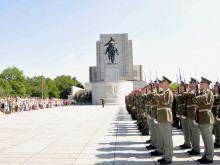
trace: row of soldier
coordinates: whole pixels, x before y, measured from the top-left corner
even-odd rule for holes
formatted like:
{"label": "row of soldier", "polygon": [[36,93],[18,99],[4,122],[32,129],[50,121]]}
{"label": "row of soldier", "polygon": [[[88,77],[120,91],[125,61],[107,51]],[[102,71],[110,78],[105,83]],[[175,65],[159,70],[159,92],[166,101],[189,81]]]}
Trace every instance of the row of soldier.
{"label": "row of soldier", "polygon": [[[220,147],[220,121],[218,121],[219,99],[220,101],[219,90],[219,83],[216,83],[212,91],[209,87],[211,81],[202,77],[200,84],[200,90],[196,80],[192,77],[188,87],[186,83],[182,82],[177,91],[171,91],[169,88],[171,81],[167,78],[164,75],[162,81],[158,80],[148,85],[140,91],[134,91],[126,97],[126,106],[133,119],[137,120],[138,127],[143,134],[150,134],[150,140],[146,141],[146,143],[150,143],[147,147],[148,150],[156,150],[151,152],[151,156],[155,156],[164,155],[163,158],[158,160],[161,164],[168,164],[172,163],[173,153],[172,130],[172,123],[177,125],[180,120],[184,134],[184,144],[178,146],[182,149],[192,149],[187,153],[191,156],[200,155],[200,131],[204,144],[205,150],[202,158],[197,160],[198,163],[205,164],[213,163],[214,151],[214,147]],[[212,135],[214,130],[215,136],[215,144]]]}
{"label": "row of soldier", "polygon": [[89,91],[84,90],[80,90],[76,92],[74,96],[74,99],[77,103],[82,104],[91,104],[92,102],[92,92],[88,90]]}

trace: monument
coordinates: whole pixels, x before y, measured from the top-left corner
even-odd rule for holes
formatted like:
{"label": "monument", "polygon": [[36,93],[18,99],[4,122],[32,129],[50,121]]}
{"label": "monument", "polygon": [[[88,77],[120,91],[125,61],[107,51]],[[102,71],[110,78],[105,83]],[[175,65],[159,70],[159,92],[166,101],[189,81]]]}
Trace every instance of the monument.
{"label": "monument", "polygon": [[128,33],[122,34],[100,34],[100,41],[96,41],[96,56],[97,66],[90,67],[90,82],[85,84],[85,89],[92,90],[92,100],[93,104],[101,104],[101,98],[104,98],[106,101],[106,103],[119,104],[124,104],[125,96],[130,93],[134,89],[139,89],[144,87],[145,83],[142,79],[142,69],[141,65],[133,65],[132,42],[131,40],[128,40]]}

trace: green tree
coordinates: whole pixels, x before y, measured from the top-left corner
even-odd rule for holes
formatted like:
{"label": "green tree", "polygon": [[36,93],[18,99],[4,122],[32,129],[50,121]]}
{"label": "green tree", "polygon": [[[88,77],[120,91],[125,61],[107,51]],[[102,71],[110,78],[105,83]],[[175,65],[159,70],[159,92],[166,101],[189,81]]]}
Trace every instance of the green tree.
{"label": "green tree", "polygon": [[[27,92],[30,91],[31,95],[31,97],[40,97],[41,99],[42,95],[42,76],[38,76],[37,78],[36,76],[32,78],[27,77],[28,87]],[[48,87],[45,83],[45,89],[43,89],[43,97],[45,98],[49,96],[48,93]]]}
{"label": "green tree", "polygon": [[52,97],[55,98],[59,98],[60,96],[60,92],[58,88],[57,87],[55,82],[49,78],[47,78],[45,82],[45,86],[47,87],[47,95]]}
{"label": "green tree", "polygon": [[11,88],[11,87],[8,81],[4,80],[5,79],[0,78],[0,97],[9,97],[12,89]]}
{"label": "green tree", "polygon": [[10,94],[15,97],[18,96],[24,97],[22,96],[24,96],[26,92],[25,83],[25,77],[22,70],[17,69],[19,68],[13,67],[9,67],[6,69],[2,71],[4,72],[2,72],[0,77],[5,80],[9,82],[10,85],[12,90],[11,90]]}
{"label": "green tree", "polygon": [[168,87],[171,89],[177,90],[178,86],[176,81],[175,83],[173,83]]}
{"label": "green tree", "polygon": [[67,76],[64,75],[60,76],[59,76],[54,79],[56,85],[60,92],[60,98],[66,99],[71,92],[71,86],[75,86],[83,88],[83,85],[79,82],[75,79],[77,78],[71,78],[71,76]]}

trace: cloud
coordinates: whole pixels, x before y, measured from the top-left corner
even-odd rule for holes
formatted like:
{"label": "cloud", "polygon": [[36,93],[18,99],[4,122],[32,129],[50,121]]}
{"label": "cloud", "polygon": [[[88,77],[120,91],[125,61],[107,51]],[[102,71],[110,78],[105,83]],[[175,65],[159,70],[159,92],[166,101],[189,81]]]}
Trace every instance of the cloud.
{"label": "cloud", "polygon": [[67,56],[59,59],[60,61],[67,62],[71,62],[75,59],[75,55],[73,54],[71,54]]}

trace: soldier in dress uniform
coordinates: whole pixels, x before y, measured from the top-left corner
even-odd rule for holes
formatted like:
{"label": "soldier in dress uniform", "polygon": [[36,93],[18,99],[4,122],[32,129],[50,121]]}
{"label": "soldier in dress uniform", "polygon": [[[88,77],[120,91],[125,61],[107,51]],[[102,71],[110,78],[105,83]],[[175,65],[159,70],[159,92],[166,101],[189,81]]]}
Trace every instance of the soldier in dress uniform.
{"label": "soldier in dress uniform", "polygon": [[[156,149],[157,142],[156,133],[155,127],[155,123],[154,121],[157,115],[157,104],[158,104],[154,98],[153,97],[156,91],[152,89],[146,96],[146,98],[150,100],[150,105],[151,105],[149,110],[150,112],[148,116],[148,121],[151,134],[151,141],[150,145],[147,146],[147,149]],[[148,84],[151,86],[152,88],[152,84]],[[155,85],[157,83],[154,83],[154,87]]]}
{"label": "soldier in dress uniform", "polygon": [[[180,118],[182,125],[182,127],[184,135],[184,144],[179,146],[181,149],[187,149],[191,148],[191,131],[190,133],[188,122],[186,116],[184,116],[185,114],[186,99],[187,101],[188,99],[184,93],[184,86],[187,85],[183,82],[181,82],[180,89],[180,93],[177,97],[178,103],[178,113],[177,113]],[[188,94],[188,92],[185,93]]]}
{"label": "soldier in dress uniform", "polygon": [[167,78],[164,75],[163,77],[161,85],[161,86],[163,90],[161,94],[155,94],[153,98],[158,101],[157,110],[157,118],[159,126],[162,136],[164,148],[163,150],[164,156],[163,158],[158,160],[159,163],[160,161],[160,164],[168,164],[172,163],[173,151],[172,131],[172,124],[173,120],[172,111],[173,95],[170,89],[169,88],[170,83],[171,85],[171,81]]}
{"label": "soldier in dress uniform", "polygon": [[[159,127],[159,125],[157,121],[157,114],[156,117],[154,120],[154,124],[156,135],[156,150],[150,153],[152,157],[153,156],[158,156],[163,155],[164,147],[163,149],[164,145],[163,142],[162,133]],[[157,92],[159,93],[157,94],[161,93],[162,89],[160,90],[161,85],[161,81],[159,80],[155,80],[154,85],[155,90],[154,95],[156,95],[157,93]],[[157,85],[159,85],[158,89],[159,88],[159,91],[156,91],[158,90],[157,87]],[[156,108],[156,114],[157,112],[157,106]],[[157,84],[158,83],[160,84]]]}
{"label": "soldier in dress uniform", "polygon": [[144,123],[143,124],[144,115],[143,117],[144,110],[143,106],[144,106],[142,94],[142,90],[139,91],[138,104],[138,110],[137,114],[138,118],[138,127],[141,132],[142,130],[144,126],[143,127]]}
{"label": "soldier in dress uniform", "polygon": [[149,129],[146,124],[147,124],[146,111],[146,106],[149,105],[148,100],[146,100],[146,91],[147,85],[144,89],[143,87],[141,93],[142,93],[141,98],[142,102],[141,113],[141,117],[142,131],[141,129],[142,135],[149,135]]}
{"label": "soldier in dress uniform", "polygon": [[178,94],[176,90],[172,90],[174,99],[173,102],[172,108],[173,118],[173,125],[172,123],[173,127],[179,127],[179,118],[177,116],[177,96]]}
{"label": "soldier in dress uniform", "polygon": [[137,122],[136,123],[138,127],[139,130],[141,130],[141,117],[140,113],[142,104],[141,99],[141,94],[139,90],[138,89],[136,96],[136,103],[135,107],[136,113],[135,111],[136,115],[136,118]]}
{"label": "soldier in dress uniform", "polygon": [[192,150],[187,152],[191,155],[199,155],[200,153],[200,138],[199,129],[198,125],[195,125],[194,122],[195,117],[196,113],[197,105],[195,101],[193,101],[194,98],[196,93],[196,89],[197,81],[193,78],[192,77],[189,85],[190,89],[188,92],[184,92],[183,95],[187,97],[187,120],[189,128],[189,129],[191,136]]}
{"label": "soldier in dress uniform", "polygon": [[198,108],[199,112],[199,116],[197,116],[197,120],[198,118],[200,119],[196,121],[198,122],[200,128],[205,150],[204,151],[203,158],[196,160],[202,164],[206,164],[213,163],[214,151],[214,145],[212,133],[214,121],[214,117],[211,111],[214,101],[214,96],[212,92],[209,88],[211,81],[205,78],[201,77],[200,87],[202,91],[199,95],[193,99],[193,101],[197,101],[199,106]]}
{"label": "soldier in dress uniform", "polygon": [[220,104],[220,90],[219,86],[220,86],[219,82],[216,82],[213,89],[214,93],[214,102],[212,110],[212,112],[214,116],[215,122],[213,126],[215,137],[215,141],[214,146],[215,148],[219,148],[220,146],[220,121],[219,116],[220,118],[219,114],[220,112],[219,110],[220,106],[219,108]]}
{"label": "soldier in dress uniform", "polygon": [[103,98],[101,99],[102,105],[103,109],[105,104],[105,99]]}
{"label": "soldier in dress uniform", "polygon": [[147,85],[147,93],[144,94],[145,108],[145,116],[147,119],[147,123],[150,134],[150,139],[145,142],[147,143],[151,143],[151,139],[155,137],[152,137],[152,124],[150,120],[151,120],[150,117],[150,111],[151,103],[151,99],[150,99],[146,96],[154,89],[151,89],[151,85],[149,85],[151,84]]}

